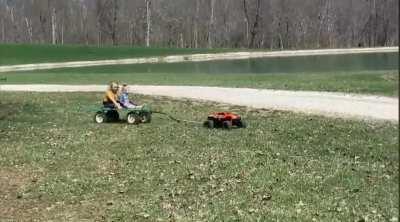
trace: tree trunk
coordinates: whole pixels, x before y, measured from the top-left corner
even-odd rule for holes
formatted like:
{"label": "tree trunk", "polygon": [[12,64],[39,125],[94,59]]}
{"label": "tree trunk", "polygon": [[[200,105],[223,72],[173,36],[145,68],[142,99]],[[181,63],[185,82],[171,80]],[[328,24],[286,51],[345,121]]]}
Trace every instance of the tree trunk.
{"label": "tree trunk", "polygon": [[199,9],[199,0],[196,0],[196,13],[195,17],[194,32],[194,47],[197,48],[198,48],[198,31]]}
{"label": "tree trunk", "polygon": [[10,15],[11,23],[14,24],[14,10],[12,6],[10,9]]}
{"label": "tree trunk", "polygon": [[254,48],[254,44],[256,36],[258,33],[258,28],[260,15],[261,1],[262,0],[258,0],[257,2],[257,6],[255,19],[251,32],[251,39],[249,44],[249,48]]}
{"label": "tree trunk", "polygon": [[97,35],[97,43],[98,47],[100,47],[102,43],[102,26],[101,22],[103,13],[103,6],[102,1],[98,0],[96,2],[96,17]]}
{"label": "tree trunk", "polygon": [[129,26],[129,43],[130,45],[134,45],[134,22],[135,21],[131,20]]}
{"label": "tree trunk", "polygon": [[283,40],[282,35],[283,34],[279,33],[279,46],[281,50],[284,50],[284,46],[285,48]]}
{"label": "tree trunk", "polygon": [[265,38],[265,33],[263,33],[261,38],[261,42],[260,43],[259,48],[264,48]]}
{"label": "tree trunk", "polygon": [[[260,17],[261,0],[257,0],[256,11],[255,15],[254,22],[252,25],[251,30],[250,29],[250,19],[247,4],[246,0],[243,0],[243,7],[244,15],[246,26],[246,41],[247,47],[252,48],[254,48],[255,39],[257,34],[258,34],[258,29]],[[251,34],[251,38],[249,35]],[[250,37],[250,41],[249,38],[249,36]]]}
{"label": "tree trunk", "polygon": [[371,47],[374,45],[374,30],[375,22],[374,15],[375,13],[374,4],[373,0],[371,0],[369,1],[370,11],[369,19],[368,30],[368,46]]}
{"label": "tree trunk", "polygon": [[31,23],[27,17],[25,17],[25,20],[27,31],[29,42],[32,43],[32,30]]}
{"label": "tree trunk", "polygon": [[209,26],[208,37],[208,48],[212,48],[213,46],[212,38],[212,34],[211,34],[214,30],[215,21],[213,20],[215,20],[214,15],[215,4],[215,0],[210,0],[211,6],[210,22]]}
{"label": "tree trunk", "polygon": [[325,24],[326,12],[326,8],[325,1],[322,0],[319,7],[320,7],[319,12],[318,18],[319,22],[317,36],[316,38],[317,48],[320,48],[321,44],[321,38],[323,38],[323,29]]}
{"label": "tree trunk", "polygon": [[117,40],[116,31],[118,19],[117,15],[118,9],[118,4],[117,0],[114,0],[114,2],[113,7],[114,5],[113,12],[113,17],[112,34],[112,44],[115,45],[117,44]]}
{"label": "tree trunk", "polygon": [[97,37],[97,41],[98,47],[100,47],[102,42],[102,30],[100,22],[100,18],[98,16],[97,23],[98,30]]}
{"label": "tree trunk", "polygon": [[9,39],[10,37],[12,41],[13,40],[17,42],[18,41],[17,38],[17,25],[15,24],[14,9],[12,6],[10,9],[10,16],[12,28],[13,29],[11,33],[15,34],[12,36],[9,35]]}
{"label": "tree trunk", "polygon": [[378,38],[378,25],[379,19],[378,10],[376,8],[376,0],[372,0],[373,4],[374,14],[374,29],[373,27],[374,33],[374,37],[373,35],[374,41],[373,40],[374,46],[376,46],[378,41],[377,42]]}
{"label": "tree trunk", "polygon": [[81,31],[84,35],[83,37],[86,45],[89,45],[89,40],[88,23],[88,9],[85,5],[81,5],[81,20],[80,18],[81,26]]}
{"label": "tree trunk", "polygon": [[244,19],[246,27],[245,32],[246,42],[246,46],[250,45],[249,44],[249,17],[248,13],[247,4],[246,0],[243,0],[243,5],[244,15]]}
{"label": "tree trunk", "polygon": [[183,48],[184,48],[184,42],[183,33],[180,33],[180,47]]}
{"label": "tree trunk", "polygon": [[56,12],[55,8],[53,8],[51,16],[51,20],[52,32],[52,44],[55,45],[56,43],[56,25],[57,27],[56,20]]}
{"label": "tree trunk", "polygon": [[61,27],[61,45],[65,44],[64,43],[64,22],[63,20]]}
{"label": "tree trunk", "polygon": [[270,50],[272,51],[274,48],[274,35],[271,35],[270,42]]}
{"label": "tree trunk", "polygon": [[151,4],[151,0],[145,0],[146,2],[146,22],[147,26],[146,35],[146,47],[150,47],[150,38],[151,22],[151,10],[150,8]]}
{"label": "tree trunk", "polygon": [[5,43],[6,42],[5,35],[5,26],[4,17],[2,20],[2,42]]}

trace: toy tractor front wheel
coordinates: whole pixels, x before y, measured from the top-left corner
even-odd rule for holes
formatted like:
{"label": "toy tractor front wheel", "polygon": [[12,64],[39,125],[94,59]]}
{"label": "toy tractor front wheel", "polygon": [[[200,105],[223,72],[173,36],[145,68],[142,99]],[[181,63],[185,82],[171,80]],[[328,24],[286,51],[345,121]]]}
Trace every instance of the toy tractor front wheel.
{"label": "toy tractor front wheel", "polygon": [[102,112],[97,112],[94,117],[94,121],[99,124],[104,123],[106,118],[105,117],[104,113]]}
{"label": "toy tractor front wheel", "polygon": [[246,128],[247,126],[246,122],[243,120],[239,120],[237,123],[238,128]]}
{"label": "toy tractor front wheel", "polygon": [[127,123],[130,124],[138,124],[142,121],[139,115],[138,115],[134,113],[129,113],[127,116]]}

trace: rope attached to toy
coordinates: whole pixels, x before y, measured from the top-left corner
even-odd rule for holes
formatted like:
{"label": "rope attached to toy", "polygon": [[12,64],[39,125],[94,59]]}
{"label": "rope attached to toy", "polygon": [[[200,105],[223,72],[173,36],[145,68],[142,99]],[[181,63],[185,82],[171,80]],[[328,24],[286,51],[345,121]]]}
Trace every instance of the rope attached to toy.
{"label": "rope attached to toy", "polygon": [[166,116],[170,119],[176,122],[181,123],[188,123],[199,124],[203,124],[203,123],[198,121],[194,121],[179,119],[175,117],[168,113],[161,111],[152,111],[153,114],[160,114]]}

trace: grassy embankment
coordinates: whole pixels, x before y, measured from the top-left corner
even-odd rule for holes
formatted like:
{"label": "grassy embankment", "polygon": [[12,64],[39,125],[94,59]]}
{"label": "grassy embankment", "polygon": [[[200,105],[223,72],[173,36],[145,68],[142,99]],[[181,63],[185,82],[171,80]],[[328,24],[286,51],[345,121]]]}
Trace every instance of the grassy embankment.
{"label": "grassy embankment", "polygon": [[398,97],[398,88],[399,76],[397,70],[387,71],[361,71],[330,73],[303,73],[255,74],[251,73],[219,74],[193,73],[140,73],[132,72],[132,69],[120,67],[98,67],[96,68],[72,69],[29,72],[0,74],[0,77],[8,79],[0,83],[15,84],[107,84],[108,82],[117,80],[131,84],[156,85],[181,85],[204,86],[241,87],[267,89],[300,90],[321,91],[355,93],[391,96]]}
{"label": "grassy embankment", "polygon": [[128,126],[124,123],[98,125],[92,122],[92,112],[79,112],[78,107],[92,106],[101,98],[102,94],[72,94],[7,93],[1,92],[0,96],[0,201],[0,220],[64,220],[149,221],[213,221],[230,220],[253,221],[312,221],[386,221],[398,219],[399,175],[398,125],[384,122],[363,122],[264,110],[251,110],[241,107],[225,107],[221,105],[140,96],[135,99],[141,103],[151,103],[157,108],[185,118],[202,121],[209,111],[230,109],[244,115],[249,125],[248,129],[227,131],[221,130],[210,130],[194,125],[184,125],[172,122],[160,116],[154,116],[153,123],[136,126]]}

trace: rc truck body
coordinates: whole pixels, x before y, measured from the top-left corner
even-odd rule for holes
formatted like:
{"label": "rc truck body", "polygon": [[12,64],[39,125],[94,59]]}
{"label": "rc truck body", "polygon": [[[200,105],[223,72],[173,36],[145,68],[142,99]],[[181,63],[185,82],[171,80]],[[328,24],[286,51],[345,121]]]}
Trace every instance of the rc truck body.
{"label": "rc truck body", "polygon": [[246,124],[244,120],[243,121],[240,115],[228,112],[216,112],[218,113],[213,113],[208,116],[207,121],[204,122],[204,125],[209,128],[221,128],[230,129],[233,127],[242,128],[246,128]]}
{"label": "rc truck body", "polygon": [[125,121],[129,124],[134,124],[147,123],[151,122],[151,120],[152,112],[150,106],[149,106],[145,104],[145,105],[134,107],[136,108],[128,108],[118,109],[114,108],[102,107],[97,111],[94,117],[94,121],[97,123],[112,122],[121,121]]}

